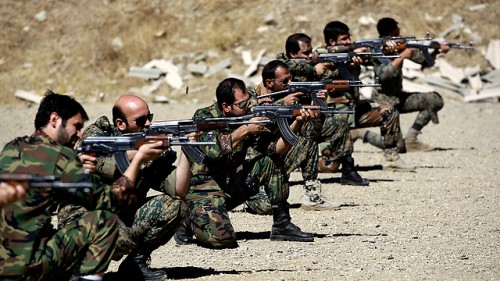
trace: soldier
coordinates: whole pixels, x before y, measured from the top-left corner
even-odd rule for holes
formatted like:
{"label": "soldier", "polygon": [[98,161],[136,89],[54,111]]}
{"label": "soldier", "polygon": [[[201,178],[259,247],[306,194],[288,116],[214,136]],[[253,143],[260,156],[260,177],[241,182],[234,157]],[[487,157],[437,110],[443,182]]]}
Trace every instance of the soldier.
{"label": "soldier", "polygon": [[[190,165],[182,152],[178,168],[173,165],[176,159],[175,151],[168,149],[157,159],[142,166],[139,174],[135,191],[139,202],[134,207],[121,210],[118,221],[119,229],[119,236],[115,253],[112,260],[119,260],[123,255],[128,254],[127,258],[121,264],[119,273],[129,277],[139,269],[144,280],[165,280],[167,276],[165,270],[156,270],[150,269],[148,264],[152,252],[169,241],[187,215],[187,207],[183,198],[186,194],[189,187]],[[84,130],[82,138],[94,136],[120,136],[126,133],[136,133],[148,128],[151,124],[153,116],[146,101],[135,95],[122,95],[115,103],[112,110],[113,116],[113,125],[106,116],[103,116]],[[94,161],[86,161],[87,168],[102,178],[105,183],[111,182],[120,176],[113,153],[99,154],[95,160],[95,167],[91,167]],[[85,212],[84,208],[80,206],[69,205],[63,207],[59,212],[59,217],[62,223],[70,221],[72,217]],[[163,193],[148,199],[147,194],[151,188]],[[127,151],[128,158],[133,160],[136,150]],[[80,148],[82,144],[80,140],[74,148]]]}
{"label": "soldier", "polygon": [[[329,63],[315,63],[314,65],[307,63],[313,58],[312,51],[311,39],[308,35],[301,33],[298,33],[288,36],[285,46],[286,53],[282,53],[278,54],[277,59],[284,61],[288,66],[294,81],[317,81],[326,78],[336,77],[336,71],[331,69],[332,65]],[[341,184],[348,185],[364,186],[369,185],[369,181],[363,178],[357,173],[352,155],[352,141],[347,141],[343,143],[344,151],[342,155],[335,155],[334,152],[339,152],[338,143],[333,142],[328,144],[322,151],[322,156],[319,161],[318,165],[323,171],[327,170],[331,172],[337,172],[340,161],[342,168]],[[323,125],[326,128],[323,130],[320,125],[319,129],[323,131],[319,134],[329,133],[333,133],[327,129],[331,126],[338,126],[339,120],[335,117],[328,117]],[[332,136],[326,135],[321,135],[322,137],[329,138]]]}
{"label": "soldier", "polygon": [[[345,122],[336,118],[327,118],[331,122],[325,126],[325,116],[320,116],[319,118],[307,123],[300,129],[298,142],[286,153],[284,162],[287,176],[293,171],[300,168],[302,172],[302,176],[304,180],[304,195],[301,203],[301,208],[308,210],[336,210],[340,209],[341,204],[332,202],[321,193],[321,183],[318,178],[318,143],[326,139],[331,143],[338,143],[336,152],[332,152],[331,160],[336,162],[343,157],[348,155],[353,151],[345,148],[352,147],[349,132],[349,128]],[[254,92],[256,97],[288,89],[291,82],[292,78],[287,64],[280,60],[273,60],[264,66],[262,73],[262,83],[258,85]],[[264,192],[260,192],[253,199],[246,202],[250,210],[260,214],[265,214],[270,213],[270,205]],[[294,93],[276,100],[274,104],[282,104],[289,105],[297,103],[303,93]],[[324,92],[319,96],[324,97]]]}
{"label": "soldier", "polygon": [[[377,103],[367,100],[360,100],[358,91],[355,89],[343,95],[348,99],[353,101],[355,106],[354,124],[354,128],[380,127],[382,137],[377,146],[384,149],[383,170],[392,171],[415,171],[415,167],[404,162],[399,155],[398,144],[398,139],[401,139],[399,116],[398,112],[391,104]],[[326,46],[343,46],[351,44],[351,37],[348,26],[344,23],[339,21],[332,21],[326,25],[323,32]],[[357,60],[353,65],[351,70],[354,76],[358,77],[360,72],[360,64],[363,60]],[[357,130],[353,133],[354,140],[360,136],[364,140],[368,131]],[[354,50],[354,52],[367,51],[363,48]]]}
{"label": "soldier", "polygon": [[[383,65],[379,63],[375,63],[374,68],[375,73],[381,83],[381,87],[373,92],[372,96],[375,101],[391,104],[401,113],[419,112],[413,124],[409,129],[405,137],[406,147],[408,151],[428,151],[434,149],[430,145],[420,142],[417,138],[423,128],[431,121],[435,124],[439,123],[437,112],[444,106],[444,102],[441,96],[437,92],[419,93],[411,93],[403,91],[402,82],[402,68],[404,60],[409,59],[426,67],[423,54],[420,50],[413,48],[407,48],[399,53],[399,58],[393,59],[391,63],[387,65]],[[381,18],[377,24],[377,29],[380,37],[389,36],[400,36],[400,30],[396,21],[392,18]],[[449,51],[449,46],[446,44],[442,44],[430,55],[434,58],[440,53],[445,53]],[[391,48],[396,49],[396,42],[392,42]]]}
{"label": "soldier", "polygon": [[[289,188],[285,172],[281,163],[281,157],[290,148],[290,144],[269,130],[261,123],[262,117],[255,117],[249,120],[253,123],[233,128],[209,131],[200,140],[216,141],[217,145],[204,148],[207,156],[206,161],[202,165],[194,163],[192,169],[191,188],[186,197],[190,213],[190,217],[185,226],[176,233],[176,240],[181,244],[192,243],[194,234],[200,246],[211,248],[230,248],[238,246],[235,232],[229,218],[228,211],[243,203],[251,196],[257,193],[260,185],[264,187],[272,205],[273,223],[270,239],[280,241],[288,240],[292,241],[311,242],[315,239],[312,234],[304,232],[291,222],[287,200],[289,193]],[[193,116],[207,118],[211,117],[242,116],[249,113],[250,108],[256,103],[255,98],[249,95],[243,81],[235,78],[227,78],[218,85],[216,92],[217,102],[210,106],[198,109]],[[302,109],[301,114],[290,124],[292,131],[296,132],[302,123],[317,115]],[[246,159],[248,147],[252,147],[261,154],[250,159]]]}
{"label": "soldier", "polygon": [[[120,206],[125,207],[134,203],[136,198],[133,192],[134,185],[139,168],[142,163],[158,157],[163,150],[161,142],[143,145],[125,173],[110,186],[102,184],[98,179],[87,174],[72,147],[81,136],[84,121],[88,119],[86,112],[78,102],[67,96],[56,94],[49,90],[41,102],[35,120],[35,131],[33,135],[20,137],[6,144],[0,155],[0,173],[10,173],[52,175],[67,183],[90,182],[94,185],[90,192],[79,190],[73,193],[61,188],[53,190],[49,189],[29,188],[26,197],[2,208],[0,219],[0,280],[68,280],[73,272],[80,275],[79,280],[101,280],[111,260],[118,233],[116,212]],[[54,230],[51,224],[51,217],[58,205],[65,202],[76,202],[87,207],[90,212],[58,230]]]}

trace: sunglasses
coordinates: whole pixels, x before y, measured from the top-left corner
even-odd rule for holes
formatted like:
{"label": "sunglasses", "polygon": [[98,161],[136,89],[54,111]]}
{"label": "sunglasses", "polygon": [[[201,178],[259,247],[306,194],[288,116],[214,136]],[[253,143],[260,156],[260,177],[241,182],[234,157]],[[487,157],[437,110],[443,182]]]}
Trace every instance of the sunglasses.
{"label": "sunglasses", "polygon": [[290,78],[285,78],[281,80],[275,80],[281,83],[286,85],[287,84],[290,82]]}
{"label": "sunglasses", "polygon": [[252,96],[251,96],[246,100],[242,101],[238,103],[233,103],[233,105],[234,105],[241,109],[245,109],[249,107],[251,105],[256,103],[256,99]]}
{"label": "sunglasses", "polygon": [[145,126],[146,122],[149,121],[151,122],[153,119],[153,113],[148,113],[147,115],[143,116],[141,116],[132,121],[136,123],[137,126],[141,127]]}

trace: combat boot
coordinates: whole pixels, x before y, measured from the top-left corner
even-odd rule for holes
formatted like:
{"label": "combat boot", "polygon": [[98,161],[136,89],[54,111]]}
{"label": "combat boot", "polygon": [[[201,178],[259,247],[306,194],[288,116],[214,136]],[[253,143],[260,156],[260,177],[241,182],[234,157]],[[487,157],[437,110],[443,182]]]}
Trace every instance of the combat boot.
{"label": "combat boot", "polygon": [[385,149],[384,152],[384,159],[382,164],[384,172],[385,171],[392,171],[411,172],[415,172],[416,168],[416,167],[408,164],[403,161],[400,157],[398,152],[398,148],[394,147],[396,148]]}
{"label": "combat boot", "polygon": [[435,148],[427,144],[420,142],[417,138],[420,133],[421,135],[421,132],[413,128],[410,128],[408,132],[404,141],[405,141],[406,146],[406,150],[410,152],[413,151],[420,151],[424,152],[426,151],[430,151],[434,149]]}
{"label": "combat boot", "polygon": [[181,225],[178,229],[174,235],[174,239],[178,245],[187,245],[192,244],[194,243],[193,234],[190,224],[191,224],[189,219],[186,219]]}
{"label": "combat boot", "polygon": [[354,165],[354,160],[350,154],[349,156],[343,157],[342,162],[342,167],[341,172],[342,170],[341,184],[344,185],[365,186],[369,186],[369,181],[366,179],[361,177],[357,172]]}
{"label": "combat boot", "polygon": [[273,216],[273,223],[271,232],[270,236],[270,240],[275,241],[288,241],[309,242],[313,242],[314,238],[313,234],[301,231],[301,229],[291,222],[291,219],[289,213],[289,203],[281,203],[272,206]]}
{"label": "combat boot", "polygon": [[151,269],[149,265],[150,261],[150,255],[152,251],[148,250],[142,250],[137,251],[132,251],[122,263],[119,268],[120,275],[126,276],[131,280],[159,281],[167,280],[167,273],[163,270],[155,270]]}
{"label": "combat boot", "polygon": [[311,211],[334,210],[339,210],[342,204],[332,202],[327,198],[321,194],[321,182],[318,180],[306,180],[304,187],[304,195],[302,201],[301,208],[305,210]]}

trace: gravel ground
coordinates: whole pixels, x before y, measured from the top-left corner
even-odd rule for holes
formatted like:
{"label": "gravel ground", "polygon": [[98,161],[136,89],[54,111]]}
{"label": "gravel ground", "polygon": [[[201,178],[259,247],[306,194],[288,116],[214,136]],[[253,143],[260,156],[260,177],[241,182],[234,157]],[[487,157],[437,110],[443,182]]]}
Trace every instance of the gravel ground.
{"label": "gravel ground", "polygon": [[[403,155],[405,161],[417,165],[419,169],[414,173],[382,172],[381,167],[382,152],[367,144],[356,142],[354,156],[362,176],[370,179],[370,187],[343,186],[339,184],[340,174],[320,174],[325,196],[350,205],[337,211],[308,212],[298,208],[302,191],[301,173],[292,172],[290,197],[292,221],[306,231],[315,233],[315,241],[310,243],[269,241],[272,220],[270,216],[258,216],[238,211],[230,214],[239,239],[239,249],[211,250],[192,245],[178,246],[173,240],[153,253],[152,267],[165,269],[171,279],[196,280],[430,280],[500,280],[500,213],[500,162],[498,158],[500,154],[500,102],[464,103],[453,96],[445,96],[445,106],[440,114],[441,123],[428,125],[419,139],[438,147],[434,151],[422,153],[408,153]],[[4,121],[0,126],[2,144],[16,136],[31,133],[36,108],[19,105],[2,106]],[[199,105],[177,104],[151,105],[156,120],[189,118]],[[86,104],[91,121],[103,114],[110,115],[111,104]],[[402,128],[405,133],[415,117],[415,113],[401,116]],[[109,272],[116,271],[120,263],[113,262]]]}

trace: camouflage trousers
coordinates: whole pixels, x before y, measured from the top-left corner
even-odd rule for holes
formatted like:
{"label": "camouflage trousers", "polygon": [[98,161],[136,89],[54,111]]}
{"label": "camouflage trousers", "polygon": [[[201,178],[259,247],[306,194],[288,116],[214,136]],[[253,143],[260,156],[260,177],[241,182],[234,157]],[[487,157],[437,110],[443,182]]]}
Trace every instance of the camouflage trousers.
{"label": "camouflage trousers", "polygon": [[[284,165],[287,177],[295,170],[300,168],[302,175],[304,181],[317,180],[319,171],[318,167],[319,151],[318,146],[320,142],[326,141],[322,151],[322,157],[326,163],[332,163],[337,162],[343,157],[352,154],[353,146],[350,136],[349,128],[346,122],[333,116],[321,118],[308,123],[303,126],[298,137],[297,143],[290,148],[284,159]],[[245,202],[249,210],[247,211],[263,215],[267,215],[272,213],[271,206],[266,194],[262,190]]]}
{"label": "camouflage trousers", "polygon": [[272,204],[282,203],[286,202],[289,195],[289,189],[288,182],[281,164],[267,156],[260,155],[251,159],[245,160],[245,164],[238,168],[236,174],[229,175],[226,182],[215,181],[212,177],[205,175],[193,175],[191,182],[191,187],[186,198],[189,209],[189,219],[191,227],[199,245],[210,248],[231,248],[237,246],[236,234],[229,217],[228,211],[236,207],[244,202],[259,191],[259,187],[263,186],[264,191]]}
{"label": "camouflage trousers", "polygon": [[[117,224],[119,232],[114,255],[111,258],[117,261],[134,249],[146,249],[151,251],[166,243],[170,240],[187,216],[188,211],[186,203],[181,198],[175,198],[167,194],[163,194],[148,198],[138,209],[132,208],[130,212],[125,211],[121,214]],[[60,227],[87,212],[83,207],[79,207],[68,205],[59,210],[58,217],[62,218],[59,225]]]}
{"label": "camouflage trousers", "polygon": [[[361,101],[356,105],[355,110],[353,128],[357,128],[380,127],[381,136],[382,140],[380,141],[385,148],[393,148],[397,146],[398,140],[402,138],[400,126],[399,111],[389,104],[380,104],[367,101]],[[347,115],[340,115],[345,120],[349,119]],[[324,149],[323,147],[322,154]]]}
{"label": "camouflage trousers", "polygon": [[[402,92],[399,99],[391,99],[391,97],[381,94],[377,94],[373,97],[383,100],[397,100],[398,103],[393,107],[401,114],[415,112],[419,112],[412,126],[413,129],[420,131],[431,121],[435,124],[439,123],[437,112],[443,108],[444,102],[441,96],[435,92],[429,92],[425,93],[415,92],[411,93],[407,92]],[[364,137],[363,141],[382,148],[381,145],[384,141],[383,135],[379,135],[372,132],[368,132]],[[400,142],[402,138],[401,132],[398,136]]]}
{"label": "camouflage trousers", "polygon": [[444,104],[443,98],[436,92],[429,92],[425,93],[415,92],[410,93],[408,92],[404,92],[400,94],[399,104],[395,106],[396,108],[401,114],[415,112],[419,112],[412,126],[415,129],[419,131],[431,121],[435,124],[439,123],[437,112],[443,108]]}
{"label": "camouflage trousers", "polygon": [[7,279],[0,278],[3,280],[68,280],[75,270],[79,268],[80,275],[87,275],[99,273],[104,273],[107,269],[111,261],[118,235],[117,216],[108,211],[97,210],[88,212],[84,215],[73,221],[67,224],[62,228],[56,231],[52,237],[44,242],[36,253],[32,262],[27,268],[26,272],[21,278]]}

